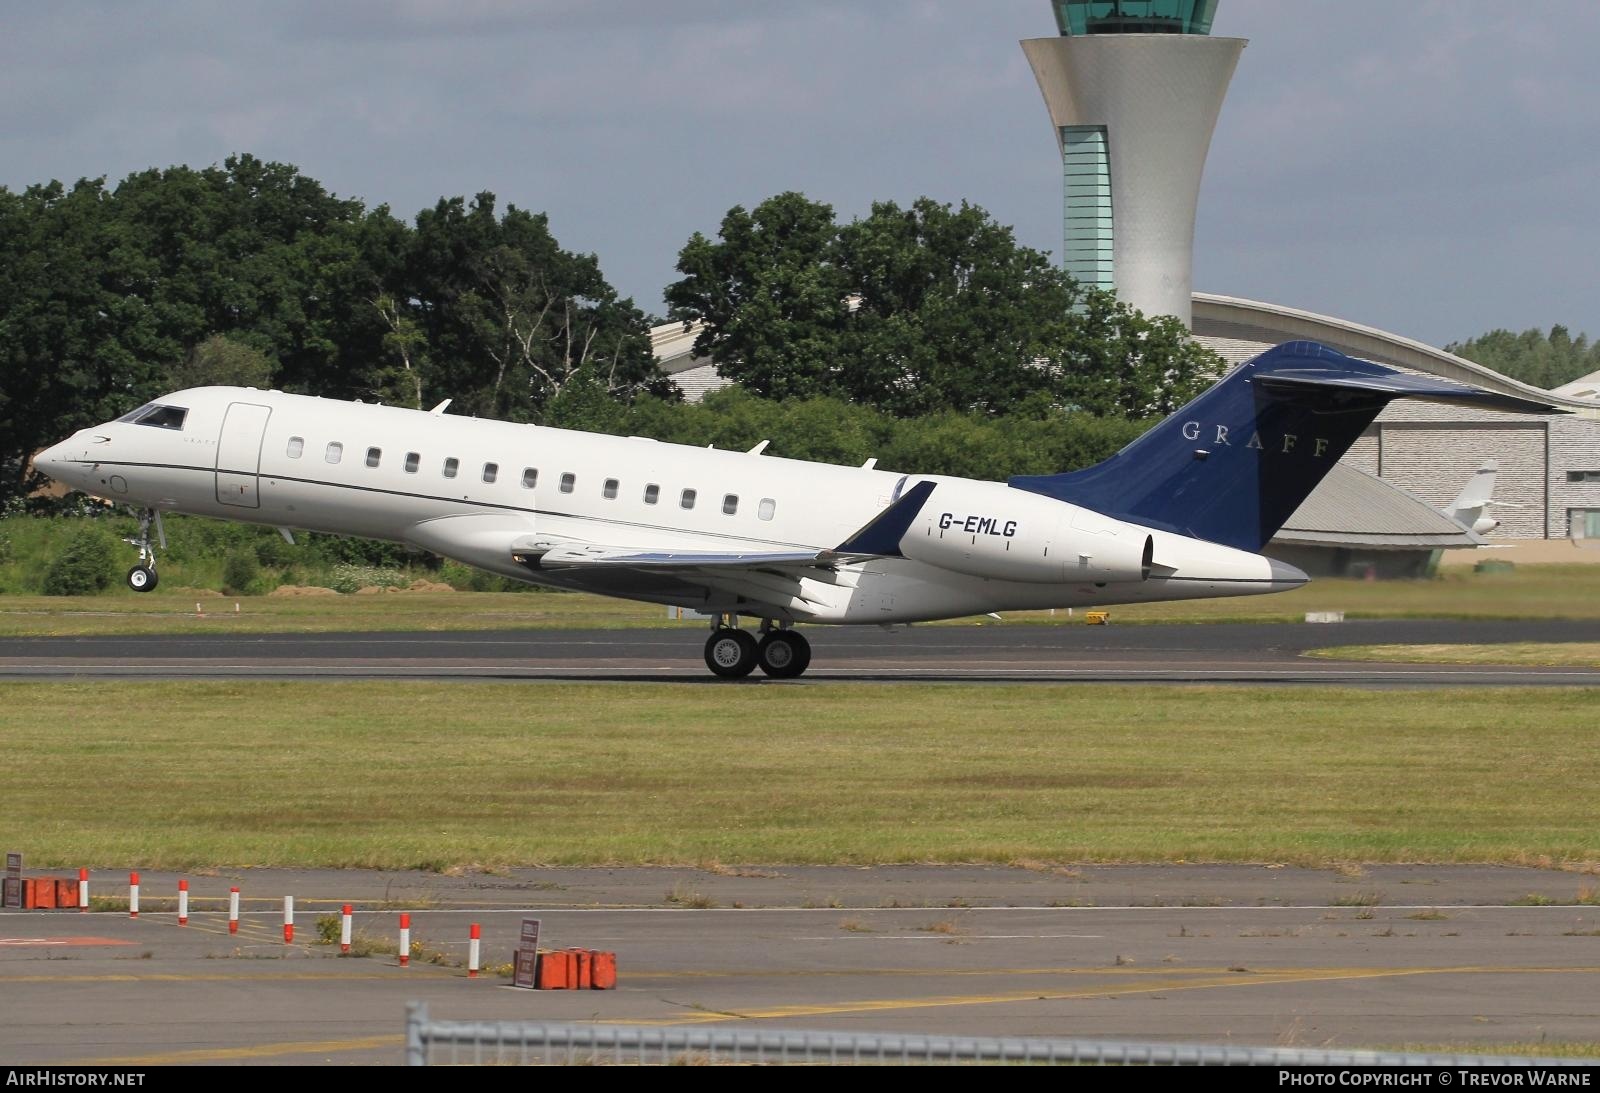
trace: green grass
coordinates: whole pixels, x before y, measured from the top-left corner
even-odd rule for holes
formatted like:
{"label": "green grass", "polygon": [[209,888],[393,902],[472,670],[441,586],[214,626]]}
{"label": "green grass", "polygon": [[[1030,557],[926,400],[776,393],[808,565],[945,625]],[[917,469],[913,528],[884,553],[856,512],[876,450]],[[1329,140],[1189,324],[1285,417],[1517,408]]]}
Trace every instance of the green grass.
{"label": "green grass", "polygon": [[5,740],[6,785],[0,843],[50,867],[359,866],[380,868],[612,863],[1009,861],[1582,862],[1597,852],[1589,797],[1561,789],[1600,781],[1588,692],[1562,689],[1461,690],[1445,705],[1430,691],[819,685],[804,688],[570,684],[264,683],[21,683],[0,685],[0,738]]}
{"label": "green grass", "polygon": [[[214,591],[182,587],[163,570],[163,584],[156,592],[139,595],[119,588],[104,595],[80,597],[0,595],[0,636],[233,632],[294,632],[565,628],[616,628],[690,625],[668,621],[661,606],[569,593],[411,592],[353,595],[218,597]],[[1350,618],[1600,618],[1600,566],[1526,566],[1510,574],[1454,573],[1429,581],[1373,582],[1336,579],[1320,580],[1303,589],[1277,595],[1159,604],[1112,606],[1112,626],[1169,622],[1299,622],[1307,611],[1342,610]],[[1006,612],[1002,623],[983,618],[958,620],[948,625],[1083,625],[1083,612]],[[1326,627],[1331,640],[1337,640],[1338,626]],[[195,616],[195,602],[203,604],[204,618]]]}
{"label": "green grass", "polygon": [[1467,645],[1429,644],[1406,644],[1333,647],[1310,651],[1307,655],[1327,659],[1384,662],[1469,664],[1565,667],[1600,667],[1600,642],[1574,642],[1570,643],[1514,643]]}
{"label": "green grass", "polygon": [[[81,597],[0,596],[0,637],[188,633],[304,633],[338,631],[425,631],[557,628],[619,628],[691,625],[666,620],[664,607],[574,593],[505,593],[399,592],[364,595],[225,597],[189,589],[168,590],[164,585],[154,593]],[[204,616],[194,610],[200,602]]]}

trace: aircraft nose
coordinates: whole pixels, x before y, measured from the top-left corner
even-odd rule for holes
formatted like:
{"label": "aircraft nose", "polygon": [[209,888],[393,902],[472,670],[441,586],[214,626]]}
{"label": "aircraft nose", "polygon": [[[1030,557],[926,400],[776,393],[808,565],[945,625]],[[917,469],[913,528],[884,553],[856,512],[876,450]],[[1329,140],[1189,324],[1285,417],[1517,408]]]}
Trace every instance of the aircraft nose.
{"label": "aircraft nose", "polygon": [[50,477],[59,479],[62,471],[71,463],[68,453],[69,442],[64,441],[39,452],[34,458],[34,467],[40,472]]}

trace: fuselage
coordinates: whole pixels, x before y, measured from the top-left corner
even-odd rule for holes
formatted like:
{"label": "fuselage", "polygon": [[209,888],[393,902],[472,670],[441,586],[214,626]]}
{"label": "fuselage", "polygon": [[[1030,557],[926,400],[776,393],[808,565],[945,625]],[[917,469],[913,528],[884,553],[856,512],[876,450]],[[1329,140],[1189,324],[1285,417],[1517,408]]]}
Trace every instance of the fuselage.
{"label": "fuselage", "polygon": [[[127,505],[281,527],[409,543],[517,579],[711,611],[731,611],[793,621],[893,623],[1021,609],[1278,592],[1305,583],[1304,573],[1259,555],[1153,529],[1133,528],[1156,563],[1137,574],[1096,572],[1086,561],[1081,572],[1011,581],[1002,575],[1013,545],[1023,548],[1013,507],[1043,500],[998,483],[936,478],[949,496],[972,501],[953,513],[941,510],[939,489],[913,534],[970,536],[972,554],[1001,549],[999,570],[956,561],[954,569],[898,556],[842,562],[826,577],[763,593],[758,573],[732,583],[543,571],[518,559],[539,546],[584,544],[666,551],[827,551],[873,520],[907,488],[930,477],[710,449],[243,388],[213,387],[177,392],[126,418],[82,431],[36,457],[39,469],[70,486]],[[1094,528],[1092,514],[1060,525]],[[1070,543],[1060,542],[1057,557],[1070,555]]]}

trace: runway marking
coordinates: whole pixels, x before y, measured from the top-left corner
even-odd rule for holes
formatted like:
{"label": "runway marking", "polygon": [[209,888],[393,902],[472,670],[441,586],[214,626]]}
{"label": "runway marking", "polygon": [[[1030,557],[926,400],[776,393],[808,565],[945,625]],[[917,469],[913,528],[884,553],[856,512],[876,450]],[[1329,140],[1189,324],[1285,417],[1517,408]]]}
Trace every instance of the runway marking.
{"label": "runway marking", "polygon": [[854,933],[820,936],[802,936],[790,939],[796,941],[882,941],[886,940],[941,941],[1064,939],[1103,939],[1104,935],[1070,934],[1012,934],[1008,935],[988,934],[942,934],[929,932],[907,935],[894,935],[863,933]]}
{"label": "runway marking", "polygon": [[[528,905],[477,907],[451,905],[409,909],[410,915],[444,914],[519,915],[535,913],[556,915],[631,914],[669,915],[774,914],[838,915],[843,913],[924,916],[935,911],[961,916],[1000,913],[1057,913],[1083,915],[1098,912],[1179,912],[1186,914],[1249,912],[1404,911],[1425,910],[1458,911],[1595,911],[1594,905],[1570,903],[1566,904],[1378,904],[1370,907],[1336,904],[1254,904],[1193,905],[1167,904],[1054,906],[1048,905],[1011,905],[951,907],[944,905],[886,907],[879,905],[851,905],[836,907],[793,907],[789,906],[693,908],[631,905],[571,906]],[[356,911],[355,914],[389,913]]]}
{"label": "runway marking", "polygon": [[[1594,972],[1600,969],[1577,969],[1556,967],[1512,968],[1466,966],[1438,968],[1366,969],[1359,968],[1276,970],[1261,969],[1199,978],[1173,978],[1134,985],[1088,987],[1065,991],[1024,990],[985,994],[861,1000],[850,1002],[788,1005],[736,1013],[700,1012],[673,1018],[610,1020],[601,1023],[665,1026],[718,1023],[741,1020],[761,1020],[963,1006],[978,1006],[1033,1001],[1073,1000],[1219,988],[1263,986],[1445,974],[1508,974]],[[1172,975],[1168,969],[1150,973]]]}
{"label": "runway marking", "polygon": [[404,1037],[398,1034],[387,1034],[354,1039],[260,1044],[228,1048],[202,1048],[124,1057],[94,1058],[79,1065],[114,1066],[165,1065],[240,1059],[256,1059],[289,1055],[314,1054],[367,1050],[402,1045]]}
{"label": "runway marking", "polygon": [[1039,967],[791,969],[785,970],[747,969],[721,971],[713,970],[656,971],[648,969],[630,970],[628,978],[631,983],[640,980],[681,980],[727,978],[837,978],[860,977],[885,978],[1064,976],[1080,977],[1145,978],[1155,975],[1180,976],[1277,976],[1310,975],[1325,978],[1336,978],[1352,971],[1400,975],[1442,973],[1470,974],[1496,972],[1512,974],[1567,973],[1600,974],[1600,967],[1543,966],[1539,967],[1458,967],[1382,969],[1318,968],[1253,968],[1246,972],[1236,972],[1225,966],[1177,966],[1165,965],[1157,967],[1107,966]]}
{"label": "runway marking", "polygon": [[136,944],[132,941],[98,937],[71,936],[67,937],[39,938],[0,938],[0,946],[11,947],[54,946],[130,946]]}

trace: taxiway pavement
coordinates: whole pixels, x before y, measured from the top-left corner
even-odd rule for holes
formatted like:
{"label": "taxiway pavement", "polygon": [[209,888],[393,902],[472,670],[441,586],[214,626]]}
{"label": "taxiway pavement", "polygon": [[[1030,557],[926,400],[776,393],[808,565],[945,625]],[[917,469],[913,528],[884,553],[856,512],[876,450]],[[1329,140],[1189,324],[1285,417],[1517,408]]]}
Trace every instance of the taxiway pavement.
{"label": "taxiway pavement", "polygon": [[[189,927],[178,927],[171,911],[7,914],[0,918],[0,1061],[11,1064],[342,1063],[399,1062],[405,1002],[426,1000],[435,1018],[709,1025],[1343,1047],[1593,1040],[1600,1014],[1600,908],[1581,903],[1586,876],[1557,870],[1399,866],[1337,871],[1251,866],[1088,867],[1075,870],[905,866],[876,869],[818,868],[543,870],[457,877],[341,871],[247,871],[190,877],[196,900]],[[482,923],[486,966],[507,962],[523,916],[539,917],[547,945],[614,949],[620,962],[616,992],[519,991],[493,971],[470,980],[461,967],[470,922]],[[316,919],[348,900],[357,906],[357,931],[391,939],[399,907],[412,906],[413,936],[442,961],[399,968],[393,956],[341,959],[317,940]],[[229,937],[219,902],[234,882],[247,894],[243,931]],[[284,889],[297,889],[297,943],[282,943],[280,907]],[[146,904],[175,887],[174,876],[144,874]],[[96,891],[114,895],[109,876],[95,873]]]}

